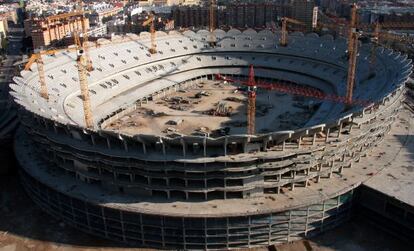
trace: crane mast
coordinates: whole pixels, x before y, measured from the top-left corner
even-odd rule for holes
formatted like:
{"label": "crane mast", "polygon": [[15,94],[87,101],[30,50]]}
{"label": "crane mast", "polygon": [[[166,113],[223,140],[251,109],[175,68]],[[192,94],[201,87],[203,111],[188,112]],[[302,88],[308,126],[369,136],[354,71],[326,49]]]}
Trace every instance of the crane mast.
{"label": "crane mast", "polygon": [[282,29],[280,42],[280,46],[284,46],[283,47],[287,46],[288,42],[288,37],[287,24],[290,23],[301,25],[303,25],[305,24],[297,20],[291,18],[283,17],[282,20]]}
{"label": "crane mast", "polygon": [[255,134],[255,125],[256,105],[256,92],[257,88],[255,80],[253,65],[250,65],[249,74],[247,85],[248,90],[247,91],[248,97],[247,118],[247,132],[250,136],[251,135]]}
{"label": "crane mast", "polygon": [[83,47],[86,60],[87,71],[92,71],[93,69],[92,61],[89,54],[88,41],[88,37],[86,25],[85,21],[86,19],[85,14],[83,10],[83,2],[82,0],[78,0],[76,10],[77,8],[77,12],[81,13],[81,21],[83,40]]}
{"label": "crane mast", "polygon": [[84,113],[85,124],[87,128],[93,128],[93,122],[91,106],[89,92],[87,77],[87,64],[85,54],[84,56],[83,52],[81,48],[78,53],[77,59],[78,71],[80,87]]}
{"label": "crane mast", "polygon": [[151,46],[149,50],[150,53],[153,54],[157,53],[157,51],[156,46],[157,48],[156,39],[155,21],[155,16],[153,12],[151,12],[148,19],[143,23],[143,26],[150,26],[151,42]]}
{"label": "crane mast", "polygon": [[346,100],[348,105],[352,104],[354,84],[355,84],[355,79],[357,59],[358,41],[358,34],[356,29],[357,27],[357,6],[356,4],[352,4],[351,9],[351,18],[349,34],[348,43],[348,55],[349,57],[348,70]]}
{"label": "crane mast", "polygon": [[216,38],[214,33],[215,25],[215,12],[214,14],[215,6],[215,0],[210,0],[209,13],[209,33],[210,31],[209,37],[209,41],[208,41],[211,47],[217,46],[216,45]]}
{"label": "crane mast", "polygon": [[38,57],[36,61],[37,66],[39,75],[40,91],[40,96],[48,101],[49,97],[48,91],[46,83],[45,78],[44,66],[42,58],[40,52],[37,57]]}

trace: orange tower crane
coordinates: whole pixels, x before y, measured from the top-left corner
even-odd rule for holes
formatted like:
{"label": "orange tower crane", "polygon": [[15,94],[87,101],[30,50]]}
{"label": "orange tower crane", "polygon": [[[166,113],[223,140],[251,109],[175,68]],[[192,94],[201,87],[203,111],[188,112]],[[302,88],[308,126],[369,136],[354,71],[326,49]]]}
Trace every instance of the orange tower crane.
{"label": "orange tower crane", "polygon": [[256,105],[256,92],[257,88],[254,73],[253,65],[250,65],[249,74],[247,84],[248,105],[247,108],[247,132],[250,136],[251,135],[255,134],[255,125]]}
{"label": "orange tower crane", "polygon": [[76,60],[77,64],[80,88],[83,105],[85,124],[87,128],[93,128],[93,118],[91,106],[87,76],[87,59],[84,52],[83,44],[80,42],[79,35],[76,31],[74,34],[74,38],[77,50],[77,58]]}
{"label": "orange tower crane", "polygon": [[83,47],[87,65],[87,69],[89,72],[93,70],[93,66],[92,61],[90,57],[88,43],[89,37],[88,39],[87,29],[85,21],[86,20],[85,13],[83,9],[83,2],[82,0],[78,0],[77,2],[76,11],[77,12],[81,14],[81,23],[82,29]]}
{"label": "orange tower crane", "polygon": [[143,23],[143,26],[150,26],[151,40],[151,47],[149,50],[150,53],[153,54],[157,53],[157,51],[156,46],[157,48],[156,42],[156,38],[155,21],[155,14],[152,12],[151,12],[148,19]]}
{"label": "orange tower crane", "polygon": [[209,38],[209,43],[212,47],[216,46],[216,38],[214,33],[215,25],[215,9],[216,5],[215,0],[210,0],[209,13],[209,33],[210,31]]}
{"label": "orange tower crane", "polygon": [[288,23],[291,23],[300,25],[304,25],[304,23],[297,20],[291,18],[283,17],[282,20],[282,30],[280,42],[280,46],[287,46],[288,42],[288,32],[287,27]]}
{"label": "orange tower crane", "polygon": [[352,104],[354,84],[355,84],[355,79],[357,59],[358,43],[358,39],[359,35],[357,31],[357,10],[358,8],[356,4],[352,4],[351,9],[351,18],[348,41],[348,53],[349,61],[348,65],[347,86],[346,97],[348,105]]}
{"label": "orange tower crane", "polygon": [[40,96],[48,101],[49,97],[49,96],[45,78],[44,64],[42,59],[42,55],[54,55],[56,52],[56,50],[51,50],[47,51],[43,51],[33,54],[26,65],[25,66],[24,70],[29,71],[33,63],[36,62],[37,66],[40,88]]}

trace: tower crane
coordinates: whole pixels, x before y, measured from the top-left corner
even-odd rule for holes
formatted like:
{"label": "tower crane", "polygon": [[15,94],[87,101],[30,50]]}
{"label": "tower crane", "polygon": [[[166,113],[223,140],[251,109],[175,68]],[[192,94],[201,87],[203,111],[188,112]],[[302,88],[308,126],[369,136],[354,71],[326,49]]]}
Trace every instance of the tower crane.
{"label": "tower crane", "polygon": [[76,59],[78,71],[79,81],[84,113],[85,124],[87,128],[93,128],[93,118],[90,100],[88,83],[87,76],[87,60],[83,46],[83,45],[80,41],[79,34],[76,32],[74,32],[74,38],[77,51],[77,59]]}
{"label": "tower crane", "polygon": [[253,65],[249,65],[249,73],[247,81],[231,79],[232,78],[225,77],[219,74],[215,76],[217,80],[224,80],[228,82],[237,83],[247,87],[247,94],[248,98],[247,105],[247,133],[251,135],[255,133],[256,100],[258,88],[273,91],[312,98],[346,104],[347,105],[368,105],[372,102],[363,100],[353,100],[350,104],[347,98],[343,96],[339,96],[332,94],[327,94],[315,88],[300,86],[287,83],[280,82],[276,83],[269,83],[255,80],[254,67]]}
{"label": "tower crane", "polygon": [[157,51],[156,46],[157,48],[156,42],[156,38],[155,21],[155,16],[154,12],[151,12],[148,19],[143,23],[143,26],[150,26],[151,40],[151,47],[149,50],[149,51],[151,54],[155,54]]}
{"label": "tower crane", "polygon": [[291,23],[300,25],[304,25],[304,23],[297,20],[291,18],[283,17],[282,20],[282,30],[280,42],[280,46],[287,46],[288,42],[288,34],[287,27],[288,23]]}
{"label": "tower crane", "polygon": [[49,97],[49,96],[45,78],[44,65],[42,58],[42,55],[54,55],[56,52],[56,50],[49,50],[47,51],[41,51],[32,55],[29,60],[26,64],[24,70],[29,71],[32,65],[32,64],[36,62],[38,71],[40,88],[40,96],[48,101]]}
{"label": "tower crane", "polygon": [[87,29],[85,21],[86,20],[85,13],[83,9],[83,0],[78,0],[77,2],[76,11],[82,15],[81,19],[82,33],[83,43],[84,55],[85,53],[87,71],[92,71],[93,69],[92,61],[89,54],[88,42],[89,38],[88,39]]}
{"label": "tower crane", "polygon": [[353,95],[353,91],[355,82],[356,66],[357,62],[358,46],[358,42],[359,34],[357,31],[357,12],[358,6],[355,4],[351,4],[351,19],[349,28],[348,45],[348,63],[347,86],[346,95],[347,103],[350,104],[352,103]]}
{"label": "tower crane", "polygon": [[216,45],[216,38],[214,33],[215,25],[215,11],[214,13],[215,7],[216,5],[215,0],[210,0],[209,13],[209,33],[210,31],[209,37],[209,41],[208,41],[211,47],[217,46]]}

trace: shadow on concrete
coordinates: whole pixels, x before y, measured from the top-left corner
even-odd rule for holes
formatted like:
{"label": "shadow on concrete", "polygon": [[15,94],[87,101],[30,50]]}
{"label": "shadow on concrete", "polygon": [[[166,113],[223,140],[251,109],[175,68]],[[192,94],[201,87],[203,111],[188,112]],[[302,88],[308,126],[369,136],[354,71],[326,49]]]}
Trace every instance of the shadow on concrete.
{"label": "shadow on concrete", "polygon": [[54,246],[68,245],[75,246],[73,250],[82,250],[87,247],[90,248],[116,248],[129,247],[124,244],[109,241],[82,232],[50,216],[37,207],[27,195],[20,183],[16,165],[12,170],[4,175],[0,176],[0,250],[9,245],[14,245],[17,250],[54,250]]}

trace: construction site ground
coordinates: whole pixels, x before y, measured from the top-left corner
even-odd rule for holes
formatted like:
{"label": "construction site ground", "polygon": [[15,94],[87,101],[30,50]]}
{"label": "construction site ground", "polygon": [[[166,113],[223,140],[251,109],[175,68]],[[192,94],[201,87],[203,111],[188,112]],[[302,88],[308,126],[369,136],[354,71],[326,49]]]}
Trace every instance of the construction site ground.
{"label": "construction site ground", "polygon": [[[188,89],[181,89],[176,92],[159,99],[145,103],[135,111],[122,117],[109,125],[108,129],[117,130],[130,134],[145,134],[166,135],[171,134],[198,135],[221,136],[225,134],[245,134],[247,123],[247,95],[245,87],[239,87],[233,84],[214,81],[206,81]],[[309,99],[296,97],[271,91],[258,90],[256,101],[256,132],[262,133],[280,130],[299,128],[309,120],[313,113],[312,105],[315,105]]]}

